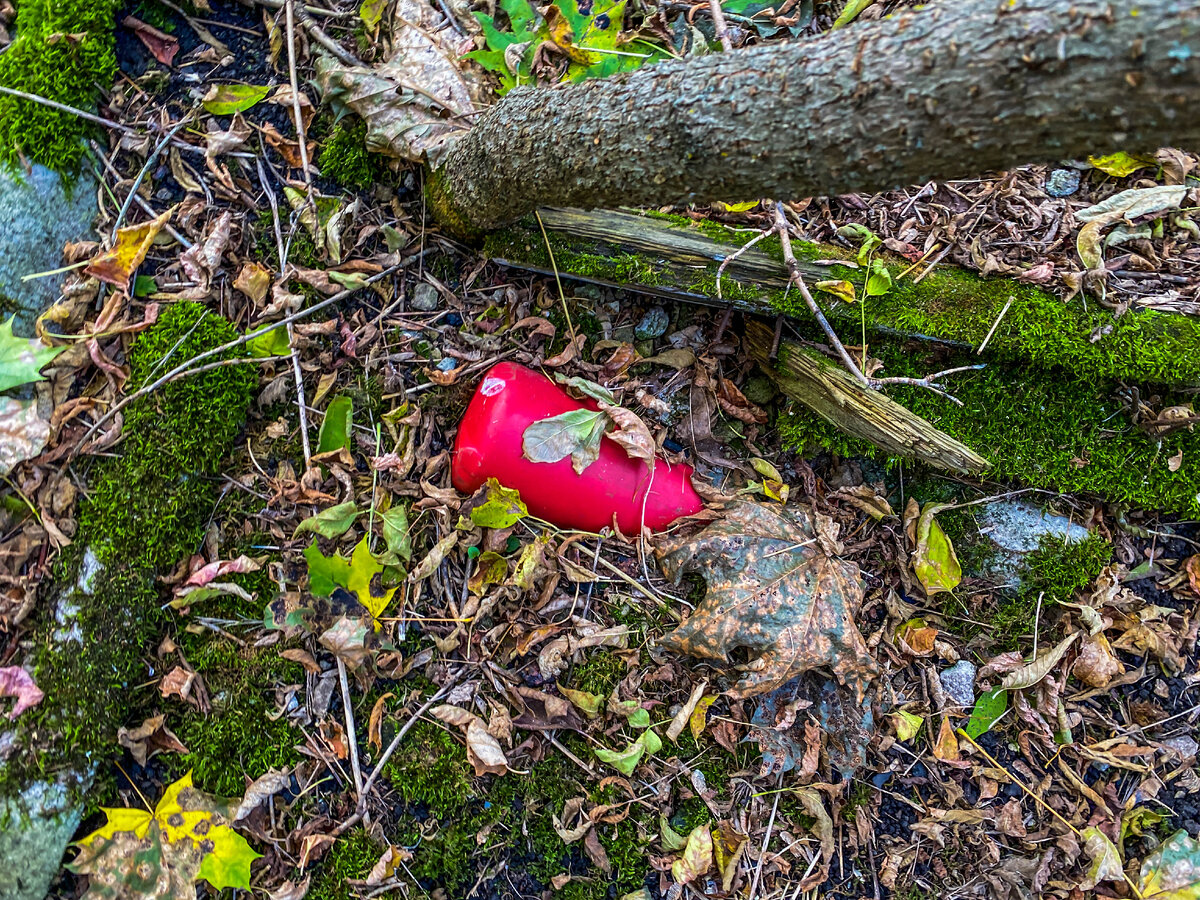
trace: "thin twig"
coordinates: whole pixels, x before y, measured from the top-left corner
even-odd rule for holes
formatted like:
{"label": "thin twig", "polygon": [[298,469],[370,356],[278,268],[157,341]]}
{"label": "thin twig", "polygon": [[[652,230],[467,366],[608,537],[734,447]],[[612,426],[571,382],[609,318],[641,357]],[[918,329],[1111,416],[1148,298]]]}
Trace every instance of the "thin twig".
{"label": "thin twig", "polygon": [[728,35],[728,29],[723,10],[721,6],[721,0],[709,0],[709,5],[710,13],[714,23],[715,36],[721,44],[723,51],[728,52],[733,49],[732,41]]}
{"label": "thin twig", "polygon": [[[335,56],[339,61],[348,66],[361,66],[361,62],[330,36],[310,17],[314,15],[322,15],[330,17],[338,15],[330,11],[311,6],[295,6],[295,14],[301,25],[308,32],[309,36]],[[271,8],[278,9],[291,5],[291,0],[257,0],[260,4]]]}
{"label": "thin twig", "polygon": [[287,52],[294,121],[297,134],[303,179],[305,183],[307,204],[313,217],[314,228],[319,228],[319,218],[314,199],[306,142],[306,131],[303,119],[296,63],[294,16],[294,0],[287,0],[285,8]]}
{"label": "thin twig", "polygon": [[788,227],[782,203],[777,201],[774,204],[774,229],[779,236],[783,258],[789,274],[789,281],[797,288],[811,312],[847,369],[864,387],[871,387],[870,382],[866,375],[856,365],[813,297],[804,279],[792,249]]}
{"label": "thin twig", "polygon": [[345,714],[346,728],[351,759],[352,773],[357,794],[357,798],[360,802],[363,794],[363,782],[359,759],[356,730],[348,682],[346,667],[342,659],[339,655],[336,660]]}
{"label": "thin twig", "polygon": [[34,94],[5,87],[0,85],[0,92],[46,106],[53,109],[70,114],[96,124],[130,134],[144,136],[138,130],[102,117],[56,101]]}
{"label": "thin twig", "polygon": [[401,262],[367,278],[362,285],[346,289],[307,308],[294,313],[277,323],[269,323],[222,345],[203,352],[176,367],[153,382],[144,386],[115,404],[92,425],[79,441],[68,458],[73,458],[89,437],[130,403],[153,392],[163,385],[183,375],[203,370],[192,368],[196,363],[225,353],[277,328],[310,316],[352,295],[370,284],[383,279],[423,256],[422,251]]}
{"label": "thin twig", "polygon": [[[757,892],[766,855],[771,837],[781,795],[778,791],[775,796],[764,839],[760,851],[754,877],[748,895],[748,900],[754,900]],[[782,773],[779,781],[782,783]]]}
{"label": "thin twig", "polygon": [[110,241],[115,244],[118,232],[143,181],[165,147],[174,139],[175,135],[191,122],[191,114],[185,116],[161,139],[147,159],[135,178],[124,202],[119,210],[110,233]]}

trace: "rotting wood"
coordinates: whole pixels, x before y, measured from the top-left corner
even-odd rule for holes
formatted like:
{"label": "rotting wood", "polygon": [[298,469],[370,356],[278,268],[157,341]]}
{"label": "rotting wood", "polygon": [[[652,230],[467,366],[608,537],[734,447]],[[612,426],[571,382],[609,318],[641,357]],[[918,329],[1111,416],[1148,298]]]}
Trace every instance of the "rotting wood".
{"label": "rotting wood", "polygon": [[839,365],[803,348],[796,341],[782,340],[776,359],[770,360],[769,355],[774,335],[773,330],[755,319],[746,324],[746,347],[751,356],[785,394],[801,403],[846,433],[869,442],[890,454],[916,459],[934,468],[967,474],[979,474],[990,466],[988,460],[881,393],[862,386]]}
{"label": "rotting wood", "polygon": [[[929,273],[922,264],[905,276],[912,263],[888,253],[876,253],[892,274],[893,286],[886,296],[869,298],[865,306],[846,303],[825,292],[816,296],[834,327],[925,340],[973,351],[987,346],[987,359],[1063,369],[1090,377],[1176,385],[1200,385],[1200,321],[1185,315],[1134,309],[1118,319],[1095,304],[1066,304],[1046,290],[1005,277],[985,278],[956,266],[940,265]],[[625,211],[589,211],[548,208],[539,212],[554,253],[553,266],[539,225],[525,222],[493,232],[486,239],[485,252],[497,262],[532,271],[631,290],[665,299],[731,308],[761,316],[792,315],[803,321],[811,317],[797,291],[787,292],[787,275],[776,238],[769,238],[740,253],[741,247],[757,235],[755,231],[736,231],[714,223]],[[866,273],[846,248],[793,240],[801,273],[811,286],[823,280],[846,280],[860,287]],[[716,276],[722,262],[735,255],[721,272],[719,299]]]}

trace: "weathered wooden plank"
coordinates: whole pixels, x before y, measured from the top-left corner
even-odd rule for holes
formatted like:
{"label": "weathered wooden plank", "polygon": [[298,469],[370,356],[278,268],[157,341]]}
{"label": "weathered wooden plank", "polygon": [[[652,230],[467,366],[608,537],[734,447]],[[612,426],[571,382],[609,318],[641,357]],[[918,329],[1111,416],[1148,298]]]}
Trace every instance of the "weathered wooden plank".
{"label": "weathered wooden plank", "polygon": [[864,387],[839,365],[803,348],[794,341],[782,340],[775,360],[768,359],[774,334],[772,329],[757,320],[747,323],[745,344],[751,356],[785,394],[803,404],[846,433],[869,442],[890,454],[916,459],[934,468],[968,474],[979,474],[991,464],[969,448],[881,393]]}

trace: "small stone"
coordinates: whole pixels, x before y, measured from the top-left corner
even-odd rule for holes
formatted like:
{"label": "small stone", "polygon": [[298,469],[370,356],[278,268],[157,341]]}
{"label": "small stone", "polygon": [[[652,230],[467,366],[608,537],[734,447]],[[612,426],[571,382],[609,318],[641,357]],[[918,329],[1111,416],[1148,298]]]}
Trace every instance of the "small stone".
{"label": "small stone", "polygon": [[1046,181],[1045,190],[1050,196],[1058,198],[1070,196],[1078,190],[1080,183],[1080,172],[1072,169],[1054,169]]}
{"label": "small stone", "polygon": [[639,340],[651,340],[662,336],[666,331],[669,324],[669,314],[663,307],[657,306],[647,311],[635,328],[635,337]]}
{"label": "small stone", "polygon": [[458,366],[458,360],[449,357],[445,357],[437,363],[436,368],[443,372],[450,372]]}
{"label": "small stone", "polygon": [[414,288],[410,305],[413,310],[424,312],[434,311],[438,308],[440,298],[437,289],[428,283],[420,282]]}
{"label": "small stone", "polygon": [[976,666],[968,660],[961,661],[939,673],[939,679],[947,695],[949,701],[960,707],[968,709],[973,708],[975,701],[974,683],[976,672]]}

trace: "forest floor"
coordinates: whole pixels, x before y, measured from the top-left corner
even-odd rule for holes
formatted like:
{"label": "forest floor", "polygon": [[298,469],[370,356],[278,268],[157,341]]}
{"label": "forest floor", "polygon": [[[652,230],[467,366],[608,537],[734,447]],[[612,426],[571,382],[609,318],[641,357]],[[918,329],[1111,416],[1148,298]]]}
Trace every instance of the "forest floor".
{"label": "forest floor", "polygon": [[[169,413],[146,385],[187,359],[174,352],[206,316],[226,318],[241,335],[290,319],[227,355],[253,374],[246,422],[224,422],[225,406],[188,408],[191,441],[228,436],[193,543],[157,570],[157,608],[139,633],[113,634],[139,657],[102,760],[78,838],[103,827],[107,808],[145,809],[189,771],[198,790],[242,802],[235,828],[254,850],[252,889],[277,900],[400,896],[447,898],[867,897],[1196,896],[1194,887],[1162,888],[1164,858],[1195,862],[1200,813],[1197,755],[1200,529],[1192,516],[1106,503],[1103,483],[1082,496],[943,474],[886,458],[849,457],[784,439],[778,424],[794,407],[739,347],[740,322],[714,310],[500,266],[438,228],[426,213],[420,167],[366,151],[367,123],[320,101],[314,33],[271,9],[212,0],[189,10],[145,0],[117,13],[118,77],[99,112],[129,130],[99,134],[85,163],[101,178],[97,241],[66,248],[67,286],[38,331],[62,350],[38,388],[54,407],[48,443],[9,474],[0,547],[0,673],[25,661],[80,523],[121,514],[84,508],[148,502],[151,482],[96,488],[137,439],[128,429]],[[786,204],[797,237],[858,249],[867,240],[920,266],[958,266],[1043,286],[1069,303],[1200,316],[1200,231],[1188,216],[1197,206],[1196,156],[1168,149],[1155,156],[1031,167],[903,191]],[[698,465],[710,507],[664,537],[568,530],[536,518],[493,485],[462,495],[449,480],[457,428],[484,373],[501,361],[602,385],[639,416],[659,453]],[[714,628],[762,628],[763,591],[746,550],[705,530],[736,516],[761,517],[802,540],[764,535],[758,552],[783,560],[793,603],[839,621],[773,669],[780,683],[738,690],[745,649],[700,660],[672,632],[717,590],[749,602]],[[574,24],[613,14],[651,50],[594,54],[583,68],[562,50],[526,54],[528,77],[591,76],[715,43],[708,5],[660,2],[568,10]],[[367,67],[382,63],[396,34],[391,3],[333,3],[310,21]],[[804,0],[779,7],[739,0],[726,4],[733,43],[790,39],[829,29],[836,12]],[[1186,196],[1097,251],[1073,214],[1127,190],[1182,185]],[[1088,530],[1082,542],[1043,539],[1005,569],[987,510],[1018,499]],[[1191,430],[1195,409],[1152,386],[1125,384],[1122,428]],[[766,202],[674,211],[751,239],[772,224]],[[51,895],[79,898],[99,881],[64,867]],[[1196,469],[1182,450],[1162,453],[1144,480]],[[448,0],[429,15],[455,14],[460,42],[479,29],[466,4]],[[481,60],[501,84],[521,77],[503,65],[506,35]],[[804,581],[832,559],[841,588]],[[295,41],[300,100],[289,87],[288,39]],[[96,267],[116,225],[124,252]],[[138,416],[99,418],[134,395]],[[660,561],[686,558],[682,579],[667,579]],[[498,22],[520,18],[521,3],[502,0]],[[60,700],[50,690],[23,718]],[[1103,254],[1089,272],[1079,251]],[[136,181],[141,202],[121,208]]]}

